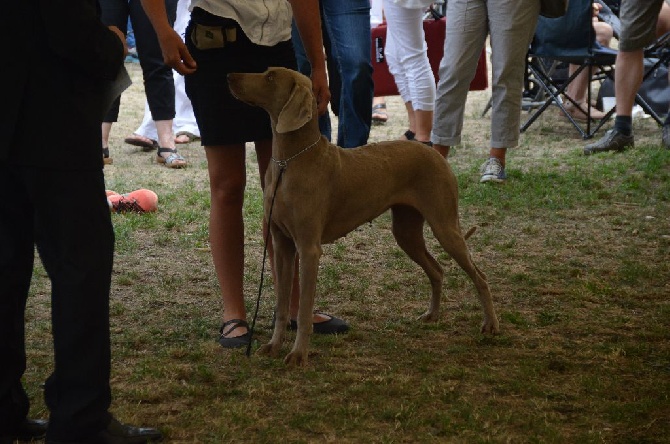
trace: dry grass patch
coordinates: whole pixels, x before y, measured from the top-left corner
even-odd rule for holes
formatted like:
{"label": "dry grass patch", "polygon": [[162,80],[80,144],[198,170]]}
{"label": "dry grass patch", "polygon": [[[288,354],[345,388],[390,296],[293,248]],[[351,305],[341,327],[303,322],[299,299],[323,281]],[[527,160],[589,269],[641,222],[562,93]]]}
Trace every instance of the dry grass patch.
{"label": "dry grass patch", "polygon": [[[160,198],[157,215],[112,215],[118,237],[112,294],[113,412],[123,421],[161,427],[170,442],[338,443],[453,442],[665,442],[670,432],[670,303],[670,152],[659,148],[660,132],[650,121],[635,121],[637,148],[621,155],[580,156],[584,143],[564,120],[549,112],[523,136],[521,146],[509,153],[509,183],[498,187],[478,185],[478,167],[485,158],[490,119],[479,117],[490,92],[473,92],[469,98],[463,145],[455,148],[450,161],[459,179],[462,227],[479,226],[469,243],[475,259],[489,277],[503,333],[493,338],[479,335],[481,312],[470,280],[437,246],[427,229],[429,243],[446,270],[442,317],[436,325],[415,322],[428,305],[429,286],[421,270],[404,256],[391,237],[389,215],[384,215],[325,248],[320,270],[317,306],[347,319],[353,327],[349,335],[313,338],[308,368],[287,369],[280,360],[221,350],[215,341],[222,308],[207,242],[209,195],[204,150],[194,143],[179,149],[191,164],[186,170],[170,170],[154,163],[153,156],[121,143],[140,123],[143,97],[139,67],[131,65],[134,86],[123,97],[121,120],[113,129],[111,147],[114,164],[105,169],[109,189],[124,192],[143,187],[155,190]],[[27,313],[29,360],[26,381],[36,416],[46,416],[39,386],[52,369],[48,285],[44,271],[38,266]],[[249,150],[249,183],[245,208],[246,236],[246,295],[251,318],[258,289],[263,251],[260,230],[261,202],[253,151]],[[403,106],[395,96],[389,99],[389,124],[373,127],[372,141],[397,138],[406,130]],[[258,344],[269,340],[274,295],[270,277],[266,276],[256,334]]]}

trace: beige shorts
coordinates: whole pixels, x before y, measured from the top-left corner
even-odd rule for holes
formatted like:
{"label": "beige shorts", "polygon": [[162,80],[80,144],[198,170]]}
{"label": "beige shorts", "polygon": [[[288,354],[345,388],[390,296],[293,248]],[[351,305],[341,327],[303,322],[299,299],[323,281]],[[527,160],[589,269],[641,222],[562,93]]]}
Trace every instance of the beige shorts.
{"label": "beige shorts", "polygon": [[622,0],[619,14],[622,28],[619,40],[619,51],[634,51],[642,49],[652,43],[656,38],[656,23],[664,0]]}

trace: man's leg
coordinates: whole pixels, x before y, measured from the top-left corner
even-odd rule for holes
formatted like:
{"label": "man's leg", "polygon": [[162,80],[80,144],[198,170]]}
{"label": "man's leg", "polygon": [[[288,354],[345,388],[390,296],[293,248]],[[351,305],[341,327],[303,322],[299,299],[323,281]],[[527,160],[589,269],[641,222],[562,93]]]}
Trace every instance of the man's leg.
{"label": "man's leg", "polygon": [[32,232],[32,211],[22,183],[16,173],[5,166],[0,171],[0,188],[5,191],[6,200],[0,208],[0,284],[0,360],[2,364],[0,368],[0,437],[10,436],[17,425],[26,419],[29,408],[29,400],[20,380],[26,368],[24,316],[25,308],[33,267],[34,248]]}
{"label": "man's leg", "polygon": [[[35,238],[40,256],[52,284],[52,321],[55,367],[45,386],[45,398],[51,413],[48,435],[49,439],[66,441],[82,439],[94,435],[107,427],[111,419],[108,410],[111,400],[109,381],[110,371],[109,301],[113,254],[114,236],[109,208],[107,204],[102,171],[83,171],[71,172],[28,169],[26,173],[27,194],[35,209]],[[71,192],[77,189],[77,199],[66,200],[54,198]]]}
{"label": "man's leg", "polygon": [[323,25],[330,39],[332,56],[337,60],[341,82],[341,90],[337,144],[342,147],[351,148],[367,143],[371,125],[371,113],[373,90],[371,55],[370,0],[321,0],[323,12]]}

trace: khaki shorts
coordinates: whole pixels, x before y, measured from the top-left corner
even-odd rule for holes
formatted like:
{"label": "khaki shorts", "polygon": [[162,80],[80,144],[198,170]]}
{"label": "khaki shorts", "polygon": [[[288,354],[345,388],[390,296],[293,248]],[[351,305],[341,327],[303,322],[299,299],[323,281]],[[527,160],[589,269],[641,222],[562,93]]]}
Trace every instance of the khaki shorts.
{"label": "khaki shorts", "polygon": [[619,50],[626,52],[640,50],[652,43],[656,38],[656,23],[664,0],[622,0],[619,14],[622,28],[619,40]]}

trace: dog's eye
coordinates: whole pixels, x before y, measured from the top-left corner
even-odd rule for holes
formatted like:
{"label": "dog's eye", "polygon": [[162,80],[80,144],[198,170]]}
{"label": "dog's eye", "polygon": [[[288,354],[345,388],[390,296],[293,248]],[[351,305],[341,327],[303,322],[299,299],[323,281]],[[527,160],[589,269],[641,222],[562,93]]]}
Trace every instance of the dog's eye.
{"label": "dog's eye", "polygon": [[266,76],[267,81],[269,82],[273,82],[274,80],[274,73],[268,73]]}

